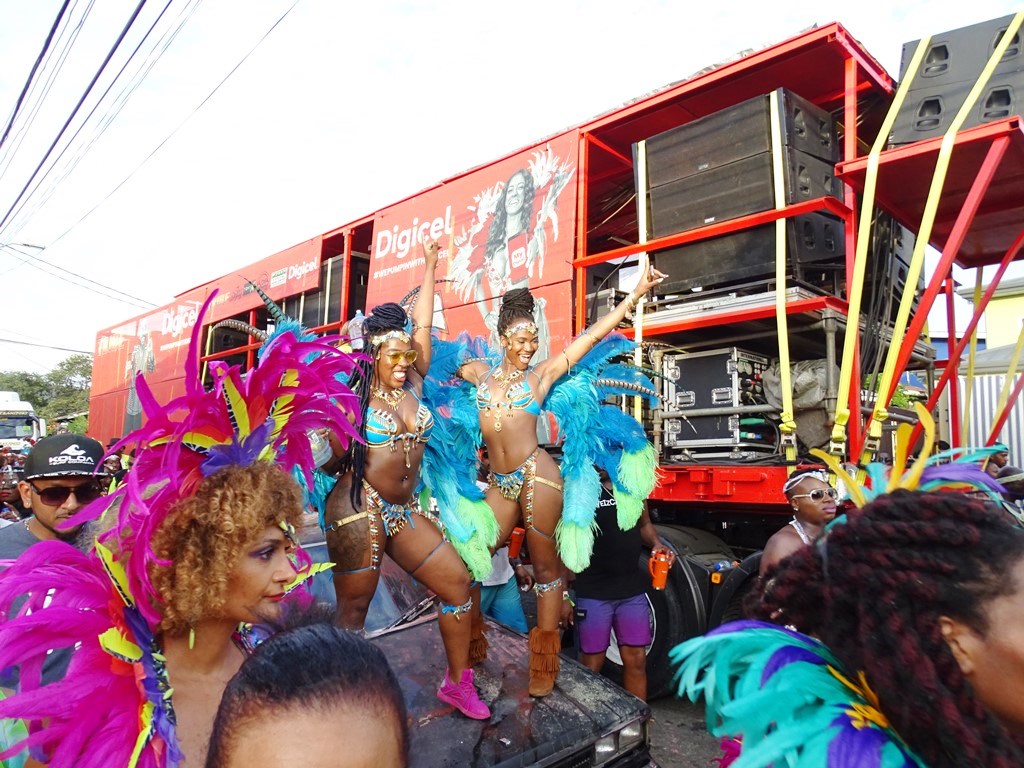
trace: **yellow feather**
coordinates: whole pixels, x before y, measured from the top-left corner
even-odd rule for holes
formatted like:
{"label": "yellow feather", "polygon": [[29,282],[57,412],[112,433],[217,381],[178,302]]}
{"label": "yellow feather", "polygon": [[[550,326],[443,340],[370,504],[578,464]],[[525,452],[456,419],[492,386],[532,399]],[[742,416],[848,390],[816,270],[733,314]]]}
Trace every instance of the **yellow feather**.
{"label": "yellow feather", "polygon": [[866,499],[858,482],[845,469],[836,457],[819,449],[812,449],[810,453],[824,462],[834,474],[842,479],[850,496],[858,508],[866,505]]}
{"label": "yellow feather", "polygon": [[226,377],[223,383],[224,398],[229,411],[237,426],[236,434],[239,440],[249,435],[252,428],[249,417],[248,405],[230,377]]}
{"label": "yellow feather", "polygon": [[916,460],[909,470],[900,480],[898,487],[910,490],[917,488],[932,451],[935,440],[935,423],[930,413],[919,403],[915,403],[915,410],[923,428],[924,437],[921,449]]}

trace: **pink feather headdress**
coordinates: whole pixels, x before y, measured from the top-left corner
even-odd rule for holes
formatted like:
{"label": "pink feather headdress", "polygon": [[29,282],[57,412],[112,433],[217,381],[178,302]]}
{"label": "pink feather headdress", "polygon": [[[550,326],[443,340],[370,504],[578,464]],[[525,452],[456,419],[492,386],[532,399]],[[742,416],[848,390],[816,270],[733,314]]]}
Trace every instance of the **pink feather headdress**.
{"label": "pink feather headdress", "polygon": [[[333,338],[315,338],[289,328],[264,344],[258,366],[244,375],[239,367],[211,362],[213,387],[205,391],[199,372],[200,322],[196,323],[186,364],[185,394],[161,407],[140,375],[135,383],[148,423],[121,440],[118,446],[138,445],[138,456],[123,486],[83,509],[66,524],[73,528],[106,513],[117,517],[93,550],[86,555],[61,541],[37,543],[0,574],[0,668],[20,667],[19,691],[0,702],[0,717],[25,719],[30,737],[0,753],[0,761],[30,745],[49,755],[55,764],[83,766],[175,766],[180,759],[169,702],[170,690],[154,633],[160,620],[159,600],[149,576],[150,564],[167,564],[151,549],[152,538],[178,502],[195,494],[204,478],[229,467],[270,461],[312,483],[313,461],[309,432],[329,428],[345,443],[358,436],[351,420],[358,412],[358,400],[346,384],[357,358],[338,349]],[[43,686],[40,672],[48,650],[75,647],[67,674],[62,681]]]}

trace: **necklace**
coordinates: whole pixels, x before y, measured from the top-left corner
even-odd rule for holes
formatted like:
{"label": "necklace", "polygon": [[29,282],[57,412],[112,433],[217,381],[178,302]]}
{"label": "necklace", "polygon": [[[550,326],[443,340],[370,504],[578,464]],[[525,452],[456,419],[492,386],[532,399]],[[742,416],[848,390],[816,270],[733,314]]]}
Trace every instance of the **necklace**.
{"label": "necklace", "polygon": [[795,516],[789,524],[796,530],[796,531],[805,545],[810,545],[812,542],[799,520]]}
{"label": "necklace", "polygon": [[404,398],[406,393],[404,386],[394,389],[386,389],[375,386],[371,388],[371,395],[377,398],[394,410],[397,410],[397,408]]}
{"label": "necklace", "polygon": [[498,385],[502,387],[507,392],[511,386],[515,383],[523,380],[524,376],[524,372],[518,368],[514,368],[507,373],[500,365],[494,373],[494,379]]}

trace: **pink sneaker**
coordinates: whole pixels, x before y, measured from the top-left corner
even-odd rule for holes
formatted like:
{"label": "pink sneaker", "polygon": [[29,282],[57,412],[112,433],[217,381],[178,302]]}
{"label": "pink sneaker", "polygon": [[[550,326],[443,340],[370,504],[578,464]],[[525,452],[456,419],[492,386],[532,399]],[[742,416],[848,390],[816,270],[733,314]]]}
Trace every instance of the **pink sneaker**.
{"label": "pink sneaker", "polygon": [[466,716],[473,719],[485,720],[490,718],[491,713],[488,707],[479,697],[474,684],[474,674],[472,669],[465,669],[459,683],[453,683],[450,678],[450,670],[445,673],[443,684],[437,691],[437,696],[440,700],[452,705]]}

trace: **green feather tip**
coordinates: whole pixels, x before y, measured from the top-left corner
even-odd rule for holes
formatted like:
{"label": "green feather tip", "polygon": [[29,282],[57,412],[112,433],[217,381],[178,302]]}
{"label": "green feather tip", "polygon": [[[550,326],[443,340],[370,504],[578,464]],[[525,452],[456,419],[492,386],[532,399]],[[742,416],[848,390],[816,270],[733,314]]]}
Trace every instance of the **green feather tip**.
{"label": "green feather tip", "polygon": [[462,559],[474,580],[482,581],[488,577],[492,570],[492,561],[489,549],[479,540],[475,533],[467,542],[459,542],[455,540],[449,540]]}
{"label": "green feather tip", "polygon": [[579,573],[589,565],[592,554],[595,534],[599,529],[595,521],[587,526],[581,526],[568,522],[563,518],[556,527],[556,538],[558,546],[559,554],[565,566],[575,573]]}
{"label": "green feather tip", "polygon": [[499,532],[499,528],[493,512],[489,505],[482,499],[473,501],[465,497],[459,497],[457,511],[459,518],[468,523],[476,530],[475,537],[479,537],[485,547],[490,548],[496,545]]}
{"label": "green feather tip", "polygon": [[628,531],[635,527],[640,518],[643,506],[644,498],[638,497],[628,493],[619,491],[616,487],[614,494],[616,502],[617,514],[617,522],[620,529],[624,531]]}
{"label": "green feather tip", "polygon": [[635,452],[622,452],[617,471],[618,484],[622,487],[631,495],[645,500],[654,489],[656,478],[656,457],[652,443],[646,442],[643,448]]}

